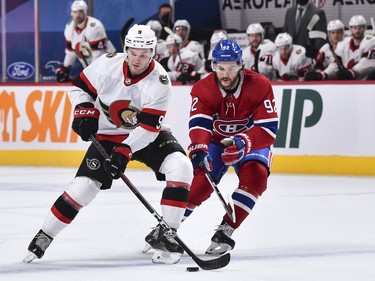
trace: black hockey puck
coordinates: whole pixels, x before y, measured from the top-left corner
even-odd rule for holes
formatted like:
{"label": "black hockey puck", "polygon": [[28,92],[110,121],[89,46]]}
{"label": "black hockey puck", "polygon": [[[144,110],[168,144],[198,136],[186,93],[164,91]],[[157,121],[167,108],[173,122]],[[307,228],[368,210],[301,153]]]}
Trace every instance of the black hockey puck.
{"label": "black hockey puck", "polygon": [[185,269],[189,272],[195,272],[199,271],[199,267],[188,267]]}

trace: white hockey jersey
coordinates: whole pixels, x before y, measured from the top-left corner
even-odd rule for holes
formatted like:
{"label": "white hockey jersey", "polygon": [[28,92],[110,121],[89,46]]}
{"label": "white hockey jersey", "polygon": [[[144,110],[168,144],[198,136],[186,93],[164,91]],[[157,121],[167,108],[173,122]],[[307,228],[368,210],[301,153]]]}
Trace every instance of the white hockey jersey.
{"label": "white hockey jersey", "polygon": [[202,59],[204,58],[204,50],[202,45],[197,41],[191,40],[192,41],[188,41],[187,44],[182,48],[186,48],[190,50],[199,54]]}
{"label": "white hockey jersey", "polygon": [[164,58],[169,57],[169,54],[167,46],[166,41],[162,39],[158,39],[156,49],[156,53],[154,58],[159,62]]}
{"label": "white hockey jersey", "polygon": [[171,96],[171,84],[166,71],[158,62],[152,60],[147,70],[141,75],[134,78],[129,75],[128,67],[124,53],[109,53],[100,57],[82,71],[79,76],[73,81],[74,87],[68,92],[70,100],[74,108],[78,104],[86,102],[91,102],[100,111],[99,122],[98,139],[107,139],[118,143],[123,142],[130,146],[133,153],[145,147],[156,138],[159,132],[167,125],[163,122]]}
{"label": "white hockey jersey", "polygon": [[78,28],[73,20],[66,25],[64,32],[66,43],[64,66],[72,66],[77,57],[84,68],[85,67],[90,64],[101,55],[107,52],[115,52],[115,49],[108,39],[103,24],[98,19],[88,16],[82,29]]}
{"label": "white hockey jersey", "polygon": [[[366,35],[360,43],[359,47],[355,47],[353,41],[352,37],[346,38],[340,42],[339,42],[335,51],[343,66],[348,69],[352,69],[357,74],[356,79],[365,79],[370,72],[375,70],[375,37],[370,35]],[[339,68],[338,64],[336,62],[332,62],[324,71],[328,76],[329,80],[335,78]]]}
{"label": "white hockey jersey", "polygon": [[333,53],[329,43],[325,43],[320,49],[316,57],[316,61],[315,63],[316,69],[323,70],[327,68],[329,64],[335,61],[335,57]]}
{"label": "white hockey jersey", "polygon": [[304,47],[299,45],[294,45],[293,43],[292,47],[292,51],[289,59],[286,61],[281,58],[279,52],[276,52],[272,60],[272,64],[276,75],[276,80],[283,81],[289,81],[294,80],[303,81],[305,72],[311,70],[312,66],[312,62],[311,58],[306,57],[306,51]]}
{"label": "white hockey jersey", "polygon": [[[276,53],[277,49],[275,45],[272,41],[266,39],[258,46],[257,50],[252,49],[250,45],[243,50],[243,57],[244,67],[263,74],[272,80],[273,67],[272,69],[272,56]],[[255,66],[255,56],[258,56],[257,66]],[[259,55],[256,53],[259,52]]]}
{"label": "white hockey jersey", "polygon": [[204,59],[201,58],[198,53],[194,52],[189,49],[185,48],[180,49],[180,56],[175,56],[177,57],[170,56],[168,60],[168,67],[170,71],[168,71],[168,74],[171,80],[172,81],[176,81],[178,77],[179,77],[181,73],[193,73],[191,72],[196,71],[198,72],[204,65]]}

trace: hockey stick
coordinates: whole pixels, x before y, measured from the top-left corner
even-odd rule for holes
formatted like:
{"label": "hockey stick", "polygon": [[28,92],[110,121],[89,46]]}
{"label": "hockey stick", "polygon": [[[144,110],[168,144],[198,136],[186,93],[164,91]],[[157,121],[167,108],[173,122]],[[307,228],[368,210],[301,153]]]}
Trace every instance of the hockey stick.
{"label": "hockey stick", "polygon": [[124,47],[124,43],[125,37],[127,33],[128,30],[135,20],[134,18],[130,18],[123,26],[120,31],[120,35],[121,45],[123,49]]}
{"label": "hockey stick", "polygon": [[[226,266],[230,261],[230,254],[226,252],[226,254],[211,260],[203,260],[198,257],[195,253],[191,251],[188,247],[178,236],[176,232],[171,228],[168,225],[147,200],[143,196],[132,183],[125,175],[124,173],[120,171],[120,177],[128,187],[147,209],[157,220],[162,228],[167,231],[172,233],[175,240],[184,250],[195,262],[199,267],[205,270],[209,270],[218,269]],[[109,160],[110,158],[104,148],[97,139],[93,136],[91,136],[90,139],[94,145],[106,160]]]}
{"label": "hockey stick", "polygon": [[[173,31],[167,26],[164,26],[164,30],[170,35],[174,35]],[[180,48],[178,48],[178,56],[181,62],[182,62],[181,56],[180,53]],[[176,39],[174,39],[176,47],[177,47],[178,43],[177,43]]]}
{"label": "hockey stick", "polygon": [[229,216],[233,223],[235,223],[236,219],[234,210],[234,206],[233,202],[229,196],[228,195],[228,199],[231,209],[228,206],[228,205],[222,195],[216,184],[211,177],[208,172],[205,172],[205,175],[210,184],[218,196],[220,201],[222,204],[228,216]]}

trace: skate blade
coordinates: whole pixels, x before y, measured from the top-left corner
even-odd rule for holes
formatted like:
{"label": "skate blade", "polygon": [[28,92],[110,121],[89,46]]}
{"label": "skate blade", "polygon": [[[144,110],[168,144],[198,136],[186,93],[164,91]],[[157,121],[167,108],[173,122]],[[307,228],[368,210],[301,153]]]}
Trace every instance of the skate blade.
{"label": "skate blade", "polygon": [[205,254],[210,255],[221,255],[227,252],[227,251],[232,249],[232,247],[227,244],[221,243],[212,242],[210,246],[207,249],[205,253]]}
{"label": "skate blade", "polygon": [[152,259],[152,262],[156,264],[175,264],[179,262],[180,260],[181,254],[179,253],[172,253],[164,251],[159,250],[155,250],[155,254],[154,252]]}
{"label": "skate blade", "polygon": [[142,249],[142,253],[146,253],[150,250],[152,249],[152,245],[151,247],[147,242],[143,250]]}
{"label": "skate blade", "polygon": [[33,253],[29,251],[23,260],[23,262],[27,263],[31,263],[33,260],[37,258],[37,256]]}

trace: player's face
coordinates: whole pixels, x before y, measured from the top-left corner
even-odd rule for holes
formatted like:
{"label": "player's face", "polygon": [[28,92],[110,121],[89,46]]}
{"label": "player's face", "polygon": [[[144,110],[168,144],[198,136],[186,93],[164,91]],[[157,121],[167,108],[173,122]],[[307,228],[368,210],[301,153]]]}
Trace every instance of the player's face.
{"label": "player's face", "polygon": [[336,30],[332,30],[328,32],[329,36],[329,40],[331,44],[335,45],[339,42],[343,40],[344,33],[342,29],[338,29]]}
{"label": "player's face", "polygon": [[214,66],[214,70],[216,73],[217,78],[222,88],[226,89],[230,89],[234,87],[238,80],[238,71],[239,71],[241,67],[239,66],[237,62],[233,61],[229,62],[217,62],[215,68]]}
{"label": "player's face", "polygon": [[150,49],[132,48],[128,48],[127,51],[128,63],[131,74],[135,76],[138,75],[142,74],[147,68],[148,67],[151,60],[152,50]]}
{"label": "player's face", "polygon": [[290,45],[284,45],[286,46],[282,46],[278,47],[278,51],[280,55],[281,58],[285,60],[288,60],[290,56],[291,52],[292,49]]}
{"label": "player's face", "polygon": [[187,27],[183,26],[178,26],[174,29],[175,33],[175,34],[179,35],[182,39],[183,41],[187,39],[188,30]]}
{"label": "player's face", "polygon": [[169,54],[174,57],[178,55],[179,48],[180,47],[175,44],[168,44],[167,47]]}
{"label": "player's face", "polygon": [[78,10],[76,11],[72,11],[72,16],[73,20],[75,23],[76,24],[80,24],[84,22],[86,18],[86,12],[83,10]]}
{"label": "player's face", "polygon": [[253,49],[257,49],[260,44],[262,40],[261,34],[257,33],[253,34],[249,34],[249,39],[250,45]]}
{"label": "player's face", "polygon": [[353,38],[357,40],[361,40],[363,38],[365,30],[365,26],[363,25],[359,25],[357,26],[353,26],[350,28],[351,32]]}

